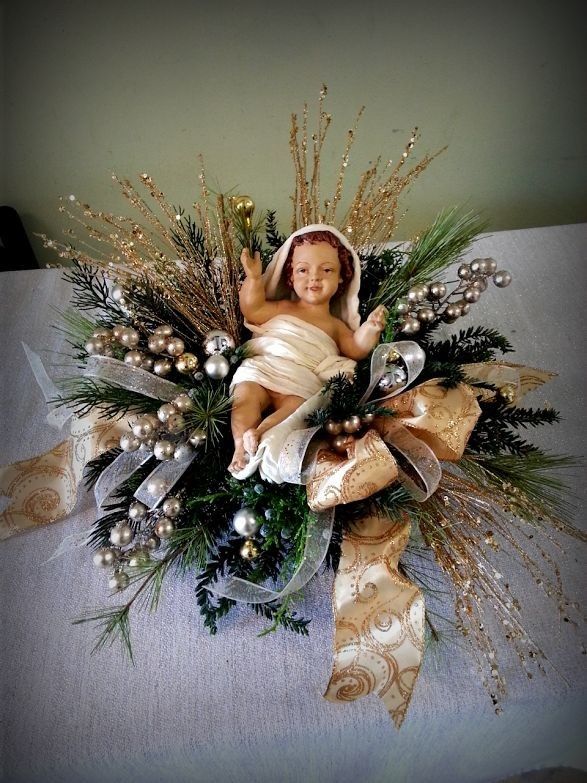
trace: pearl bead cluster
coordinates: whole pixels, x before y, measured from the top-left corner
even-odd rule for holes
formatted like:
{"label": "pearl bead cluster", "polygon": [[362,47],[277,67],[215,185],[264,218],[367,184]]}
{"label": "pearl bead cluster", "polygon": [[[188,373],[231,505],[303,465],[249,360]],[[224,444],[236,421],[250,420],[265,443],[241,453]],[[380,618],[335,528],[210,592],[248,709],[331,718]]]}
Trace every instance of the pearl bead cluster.
{"label": "pearl bead cluster", "polygon": [[368,412],[362,416],[356,415],[352,415],[341,421],[329,419],[324,423],[324,429],[330,437],[330,442],[333,449],[339,453],[345,453],[348,447],[360,433],[363,428],[372,424],[375,418],[375,414]]}
{"label": "pearl bead cluster", "polygon": [[446,283],[438,281],[429,284],[425,283],[415,285],[410,288],[406,296],[396,302],[397,313],[404,318],[399,326],[402,333],[408,335],[417,334],[422,326],[441,320],[447,323],[452,323],[469,312],[470,305],[476,303],[487,288],[490,277],[497,288],[503,288],[509,285],[512,278],[510,273],[505,270],[497,271],[497,262],[491,258],[474,259],[470,264],[462,264],[458,269],[459,280],[455,288],[449,292]]}
{"label": "pearl bead cluster", "polygon": [[185,415],[194,409],[194,404],[188,393],[181,393],[172,402],[161,405],[156,414],[148,413],[141,416],[133,422],[131,432],[125,433],[120,437],[120,446],[123,451],[130,452],[140,449],[153,451],[154,456],[161,461],[173,459],[181,462],[189,458],[195,449],[206,441],[206,432],[199,428],[193,430],[187,438],[181,437],[188,425]]}
{"label": "pearl bead cluster", "polygon": [[128,586],[130,579],[127,569],[145,568],[151,561],[151,553],[159,548],[162,540],[167,539],[172,535],[176,527],[175,520],[182,511],[182,503],[178,497],[168,496],[160,508],[152,511],[142,502],[135,500],[129,505],[128,516],[130,521],[119,521],[110,531],[110,545],[102,547],[95,552],[93,559],[95,565],[100,568],[111,569],[108,585],[112,592],[119,592]]}

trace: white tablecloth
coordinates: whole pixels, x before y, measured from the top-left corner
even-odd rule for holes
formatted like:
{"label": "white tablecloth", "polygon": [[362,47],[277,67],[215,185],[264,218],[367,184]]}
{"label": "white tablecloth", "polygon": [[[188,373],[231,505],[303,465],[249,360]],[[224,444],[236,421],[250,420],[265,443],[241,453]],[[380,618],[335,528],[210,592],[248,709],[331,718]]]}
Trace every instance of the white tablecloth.
{"label": "white tablecloth", "polygon": [[[522,598],[528,626],[552,663],[548,676],[528,680],[516,666],[509,649],[500,654],[510,687],[502,716],[496,716],[465,647],[454,644],[428,650],[405,723],[399,732],[394,729],[381,702],[375,696],[339,707],[320,698],[330,675],[333,629],[330,604],[332,574],[319,575],[310,585],[300,613],[313,618],[308,639],[284,631],[257,639],[264,624],[246,609],[229,616],[213,638],[203,629],[194,598],[194,579],[169,581],[157,614],[136,616],[132,629],[136,666],[130,665],[117,648],[90,656],[95,630],[70,624],[84,610],[107,602],[103,575],[92,566],[90,550],[80,549],[61,559],[45,562],[66,534],[89,527],[93,519],[92,498],[83,492],[73,515],[65,521],[0,543],[2,746],[3,779],[21,783],[80,781],[209,782],[272,781],[465,782],[492,781],[526,769],[559,764],[587,768],[584,746],[585,651],[582,631],[566,625],[510,559],[502,562],[503,571]],[[585,273],[587,224],[496,233],[479,240],[469,257],[493,256],[515,276],[509,289],[490,291],[458,326],[484,322],[499,328],[517,346],[516,361],[557,371],[558,377],[528,401],[536,405],[548,401],[563,412],[563,423],[531,433],[535,442],[556,452],[585,454]],[[69,289],[56,269],[0,273],[2,362],[2,464],[34,456],[59,442],[60,434],[46,426],[44,403],[23,355],[21,339],[36,349],[60,349],[63,337],[50,326],[56,319],[52,307],[66,307]],[[560,558],[567,591],[584,599],[584,549],[567,540],[568,553]],[[571,478],[578,497],[577,524],[584,525],[585,475]]]}

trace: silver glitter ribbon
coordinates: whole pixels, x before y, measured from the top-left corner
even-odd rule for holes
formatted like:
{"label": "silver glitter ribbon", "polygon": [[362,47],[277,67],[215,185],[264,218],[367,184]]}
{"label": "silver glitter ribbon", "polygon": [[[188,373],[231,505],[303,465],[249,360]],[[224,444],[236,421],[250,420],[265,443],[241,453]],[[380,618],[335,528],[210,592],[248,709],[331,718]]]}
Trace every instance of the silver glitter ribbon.
{"label": "silver glitter ribbon", "polygon": [[115,460],[106,467],[99,477],[94,488],[94,495],[98,509],[101,510],[107,500],[117,487],[125,481],[152,456],[152,451],[139,450],[132,452],[123,452],[117,456]]}
{"label": "silver glitter ribbon", "polygon": [[207,587],[208,591],[216,596],[228,598],[235,601],[253,604],[266,603],[281,599],[299,590],[309,582],[321,566],[326,556],[331,538],[334,519],[334,510],[316,515],[309,522],[302,560],[291,578],[282,589],[276,591],[241,578],[231,576],[211,587]]}
{"label": "silver glitter ribbon", "polygon": [[[150,509],[156,508],[162,501],[185,472],[196,456],[196,451],[190,458],[180,462],[173,460],[166,460],[157,465],[154,469],[141,484],[136,491],[134,495],[135,498],[146,505]],[[149,491],[148,486],[153,479],[158,479],[162,481],[162,490],[159,494],[154,494]]]}
{"label": "silver glitter ribbon", "polygon": [[94,355],[89,357],[83,375],[87,377],[105,381],[152,398],[169,402],[183,392],[182,388],[143,369],[131,366],[122,361],[109,357]]}
{"label": "silver glitter ribbon", "polygon": [[365,403],[383,376],[385,372],[389,354],[395,351],[402,359],[406,367],[407,377],[405,383],[392,391],[388,394],[370,401],[375,402],[390,398],[404,391],[420,374],[425,364],[425,352],[415,341],[399,341],[388,344],[382,344],[376,347],[372,354],[370,370],[370,384],[360,400],[360,404]]}

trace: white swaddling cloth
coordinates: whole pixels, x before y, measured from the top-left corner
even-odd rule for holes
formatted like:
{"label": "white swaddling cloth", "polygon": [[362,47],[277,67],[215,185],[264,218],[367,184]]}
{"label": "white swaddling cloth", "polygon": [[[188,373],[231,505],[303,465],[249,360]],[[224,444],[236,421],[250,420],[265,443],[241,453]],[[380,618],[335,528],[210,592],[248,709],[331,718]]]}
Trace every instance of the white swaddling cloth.
{"label": "white swaddling cloth", "polygon": [[255,337],[246,343],[247,351],[253,355],[243,361],[235,373],[231,387],[246,381],[255,382],[267,389],[283,394],[299,396],[307,401],[282,422],[266,432],[262,438],[257,452],[241,472],[234,474],[236,478],[243,479],[249,476],[258,468],[262,477],[275,482],[282,480],[276,466],[282,447],[291,431],[306,427],[305,419],[320,403],[320,392],[325,382],[338,373],[353,374],[356,362],[340,355],[336,342],[320,328],[291,315],[278,315],[259,326],[247,325]]}
{"label": "white swaddling cloth", "polygon": [[320,328],[291,315],[278,315],[259,326],[247,324],[254,337],[245,344],[246,349],[251,357],[244,360],[235,373],[231,387],[246,381],[253,381],[268,389],[282,394],[299,396],[307,399],[319,391],[326,381],[338,373],[353,373],[355,361],[340,355],[336,342]]}

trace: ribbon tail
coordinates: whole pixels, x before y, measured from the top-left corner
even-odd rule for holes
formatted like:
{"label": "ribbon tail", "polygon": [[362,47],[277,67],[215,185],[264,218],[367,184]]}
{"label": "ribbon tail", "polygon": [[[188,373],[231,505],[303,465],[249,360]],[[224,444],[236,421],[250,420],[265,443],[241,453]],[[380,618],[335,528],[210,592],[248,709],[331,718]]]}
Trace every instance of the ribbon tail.
{"label": "ribbon tail", "polygon": [[[39,386],[46,402],[58,399],[60,395],[58,388],[49,376],[39,355],[33,351],[26,343],[22,342],[22,346],[32,371]],[[61,429],[73,415],[72,411],[64,406],[53,408],[47,415],[46,420],[50,426],[57,429]]]}
{"label": "ribbon tail", "polygon": [[332,674],[324,696],[327,700],[337,703],[352,701],[374,692],[383,702],[397,728],[403,722],[421,664],[424,645],[424,600],[420,590],[398,573],[398,562],[409,538],[410,524],[408,518],[395,524],[380,514],[366,517],[344,535],[341,558],[334,584],[335,651]]}

